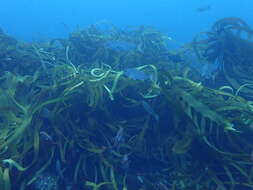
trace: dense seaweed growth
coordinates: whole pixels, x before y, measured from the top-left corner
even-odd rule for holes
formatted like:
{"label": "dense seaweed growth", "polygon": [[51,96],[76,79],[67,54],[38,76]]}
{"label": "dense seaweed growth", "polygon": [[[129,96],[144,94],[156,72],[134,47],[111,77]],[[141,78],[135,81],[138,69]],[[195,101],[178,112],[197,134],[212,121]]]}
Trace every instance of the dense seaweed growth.
{"label": "dense seaweed growth", "polygon": [[[252,81],[249,68],[251,61],[252,42],[242,33],[251,34],[251,30],[247,24],[238,18],[225,18],[214,24],[211,32],[203,33],[205,40],[197,37],[191,45],[186,46],[188,51],[194,52],[201,61],[211,63],[218,60],[223,69],[215,71],[217,75],[227,79],[226,86],[218,80],[213,81],[218,88],[210,88],[200,83],[201,74],[188,66],[184,50],[172,51],[167,47],[171,38],[150,27],[144,26],[122,30],[110,25],[105,28],[98,24],[70,34],[69,39],[57,39],[41,43],[22,43],[8,36],[1,31],[0,36],[0,155],[0,190],[25,189],[44,190],[72,189],[145,190],[193,190],[229,190],[241,188],[252,189],[253,179],[251,153],[253,149],[252,134],[253,116],[252,103],[242,92],[249,90]],[[234,80],[243,82],[242,86],[236,86]],[[233,77],[229,75],[233,70],[237,74]]]}
{"label": "dense seaweed growth", "polygon": [[218,84],[219,83],[226,81],[225,85],[229,85],[238,90],[241,86],[240,92],[246,96],[252,99],[252,64],[253,58],[252,54],[253,50],[253,44],[251,40],[252,35],[253,31],[244,21],[239,18],[233,17],[228,17],[230,18],[225,18],[218,21],[213,25],[212,30],[208,32],[204,32],[197,35],[193,43],[193,48],[195,52],[199,59],[204,63],[215,63],[219,65],[220,71],[216,74]]}

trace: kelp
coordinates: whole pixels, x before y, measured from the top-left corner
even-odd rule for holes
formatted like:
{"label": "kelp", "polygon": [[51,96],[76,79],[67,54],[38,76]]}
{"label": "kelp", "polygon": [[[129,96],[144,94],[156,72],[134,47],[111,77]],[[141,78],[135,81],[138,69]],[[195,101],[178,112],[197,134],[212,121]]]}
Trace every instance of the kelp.
{"label": "kelp", "polygon": [[[251,102],[240,96],[252,87],[250,78],[246,78],[243,84],[238,83],[238,88],[231,84],[219,85],[217,89],[213,89],[193,80],[200,77],[183,60],[183,52],[170,51],[167,46],[171,38],[150,27],[144,26],[120,30],[110,24],[106,30],[102,30],[98,23],[85,29],[73,33],[66,39],[56,39],[46,43],[20,43],[0,31],[0,49],[9,44],[12,50],[4,50],[0,56],[0,60],[8,58],[6,51],[18,60],[21,60],[20,64],[13,63],[6,67],[6,62],[1,62],[0,67],[6,72],[1,72],[0,87],[0,189],[6,190],[17,189],[36,189],[48,179],[52,180],[49,188],[65,189],[69,188],[82,189],[192,189],[226,189],[247,188],[252,186],[252,176],[250,156],[253,146],[250,139],[253,111]],[[196,38],[193,47],[199,58],[209,63],[217,59],[222,64],[229,60],[238,61],[239,57],[222,58],[237,50],[236,44],[248,44],[247,51],[250,46],[243,33],[251,34],[249,26],[240,19],[230,18],[216,22],[211,33],[203,33],[203,42]],[[221,56],[216,48],[223,42],[222,37],[227,40],[235,39],[232,49],[224,49]],[[145,74],[145,80],[130,77],[124,72],[132,70]],[[159,119],[148,116],[143,103],[147,101]],[[19,57],[28,54],[30,61]],[[118,44],[131,47],[119,48]],[[239,68],[236,73],[243,73]],[[29,71],[24,70],[29,66]],[[224,73],[229,71],[225,68]]]}
{"label": "kelp", "polygon": [[[252,57],[253,45],[251,39],[253,31],[247,23],[241,19],[236,17],[229,17],[221,19],[214,23],[210,31],[201,33],[196,36],[192,44],[192,48],[201,63],[208,64],[215,64],[219,65],[219,69],[216,71],[216,80],[225,85],[228,85],[232,87],[236,90],[240,89],[243,96],[248,98],[252,98],[252,85],[248,85],[252,83],[252,68],[251,64],[253,59]],[[241,88],[243,86],[246,88]]]}
{"label": "kelp", "polygon": [[96,184],[92,182],[86,181],[85,186],[86,186],[90,187],[89,186],[93,187],[93,190],[99,190],[99,188],[105,185],[112,184],[109,182],[102,182],[98,184]]}
{"label": "kelp", "polygon": [[186,128],[182,135],[177,139],[179,140],[175,140],[174,139],[175,143],[172,148],[172,151],[176,154],[184,154],[188,152],[192,145],[194,139],[194,135],[195,135],[193,131],[191,131],[192,129],[192,127],[188,126],[184,127]]}
{"label": "kelp", "polygon": [[[240,140],[236,137],[248,131],[248,124],[243,121],[251,120],[252,116],[252,109],[250,105],[246,100],[231,93],[225,93],[221,91],[224,87],[219,90],[208,89],[199,83],[196,83],[186,78],[170,76],[168,79],[164,73],[163,83],[161,84],[162,88],[162,92],[176,112],[179,112],[181,119],[185,118],[184,120],[193,124],[185,127],[192,127],[189,129],[195,134],[195,138],[200,139],[211,149],[215,152],[222,155],[223,159],[234,165],[234,162],[245,160],[245,156],[247,156],[247,151],[252,150],[250,143],[249,143],[247,148],[244,143],[244,148],[242,151],[241,146],[237,146],[234,142],[239,143],[240,145]],[[181,153],[180,149],[184,150],[188,143],[180,143],[185,139],[183,139],[174,145],[173,150],[176,153]],[[223,166],[228,179],[229,179],[234,187],[235,184],[231,172],[232,168],[229,164],[228,166]],[[218,188],[227,189],[216,175],[213,180]],[[183,137],[186,139],[186,142],[191,142],[191,139],[186,130]],[[240,164],[240,168],[236,163],[235,167],[245,173],[243,164]],[[245,178],[248,174],[244,174]],[[236,114],[239,117],[235,117]]]}

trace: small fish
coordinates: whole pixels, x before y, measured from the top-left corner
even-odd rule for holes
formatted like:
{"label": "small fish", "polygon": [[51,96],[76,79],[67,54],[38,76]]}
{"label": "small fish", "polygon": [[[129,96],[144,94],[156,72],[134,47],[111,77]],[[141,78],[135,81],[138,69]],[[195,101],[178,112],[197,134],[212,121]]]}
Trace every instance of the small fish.
{"label": "small fish", "polygon": [[122,168],[125,172],[126,174],[128,172],[129,166],[130,165],[129,154],[124,154],[122,159],[121,162],[121,166]]}
{"label": "small fish", "polygon": [[5,61],[10,61],[14,60],[10,57],[8,57],[3,60]]}
{"label": "small fish", "polygon": [[158,190],[169,190],[169,189],[163,182],[160,182],[157,184]]}
{"label": "small fish", "polygon": [[64,179],[63,173],[65,169],[62,169],[61,163],[59,159],[57,159],[55,168],[57,173],[60,177],[62,179]]}
{"label": "small fish", "polygon": [[53,139],[47,132],[43,131],[41,131],[40,134],[41,139],[46,142],[52,144],[56,144]]}
{"label": "small fish", "polygon": [[42,108],[40,112],[40,117],[43,119],[49,119],[51,116],[51,111],[47,108]]}
{"label": "small fish", "polygon": [[152,116],[153,116],[156,121],[159,121],[159,115],[155,113],[155,111],[153,109],[146,101],[142,100],[141,103],[146,112],[150,114]]}
{"label": "small fish", "polygon": [[207,5],[207,6],[197,8],[196,11],[199,12],[205,12],[211,10],[211,5]]}
{"label": "small fish", "polygon": [[138,174],[137,177],[137,179],[142,185],[144,182],[143,176]]}
{"label": "small fish", "polygon": [[139,53],[144,54],[144,46],[142,41],[137,45],[136,49],[138,53],[139,51]]}
{"label": "small fish", "polygon": [[135,68],[128,68],[124,70],[124,74],[125,76],[134,80],[138,80],[142,81],[149,80],[150,78],[150,76],[144,72],[139,70]]}
{"label": "small fish", "polygon": [[118,145],[124,142],[123,133],[124,135],[124,129],[121,127],[120,127],[117,132],[116,137],[115,135],[114,140],[113,147],[118,147]]}

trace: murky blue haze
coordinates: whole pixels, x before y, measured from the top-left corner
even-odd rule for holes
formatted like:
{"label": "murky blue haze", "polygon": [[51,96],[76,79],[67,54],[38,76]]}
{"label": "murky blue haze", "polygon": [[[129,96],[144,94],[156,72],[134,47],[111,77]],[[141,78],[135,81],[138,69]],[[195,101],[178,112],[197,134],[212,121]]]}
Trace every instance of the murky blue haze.
{"label": "murky blue haze", "polygon": [[[253,12],[253,2],[250,0],[244,0],[240,1],[236,0],[155,0],[74,0],[2,0],[0,3],[0,27],[6,32],[22,40],[45,40],[54,37],[63,37],[75,29],[106,20],[111,23],[121,27],[136,25],[151,25],[166,33],[179,42],[183,42],[191,40],[193,35],[201,31],[207,30],[218,19],[229,16],[236,16],[242,18],[251,25],[253,24],[252,18]],[[210,5],[211,9],[207,11],[201,12],[196,11],[196,9]]]}

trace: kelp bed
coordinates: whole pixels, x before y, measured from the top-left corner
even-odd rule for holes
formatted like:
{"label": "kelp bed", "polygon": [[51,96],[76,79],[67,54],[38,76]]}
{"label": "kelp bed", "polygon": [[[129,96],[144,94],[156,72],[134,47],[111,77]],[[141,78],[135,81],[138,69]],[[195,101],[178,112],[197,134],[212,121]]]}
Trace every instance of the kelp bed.
{"label": "kelp bed", "polygon": [[[199,34],[192,43],[177,51],[172,51],[168,48],[170,38],[150,27],[143,26],[121,30],[109,25],[93,25],[85,29],[70,34],[69,39],[55,39],[47,42],[33,43],[22,43],[0,32],[0,110],[0,190],[20,189],[51,190],[64,189],[147,190],[219,190],[252,189],[253,185],[252,155],[253,145],[253,135],[252,84],[251,65],[253,44],[245,33],[250,35],[252,31],[246,23],[238,18],[226,18],[216,22],[210,32]],[[219,64],[214,80],[201,82],[201,74],[186,64],[189,52],[205,64]],[[131,74],[135,76],[126,75],[127,68],[134,68]],[[149,76],[145,80],[138,75],[142,74]]]}

